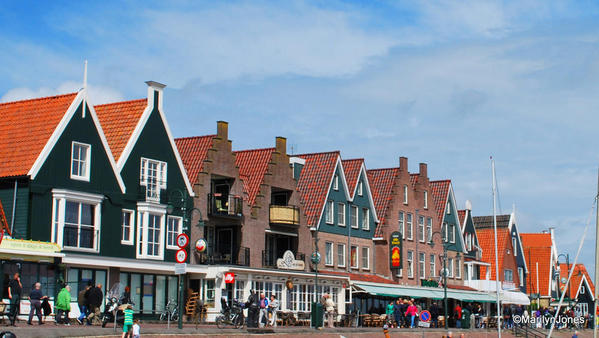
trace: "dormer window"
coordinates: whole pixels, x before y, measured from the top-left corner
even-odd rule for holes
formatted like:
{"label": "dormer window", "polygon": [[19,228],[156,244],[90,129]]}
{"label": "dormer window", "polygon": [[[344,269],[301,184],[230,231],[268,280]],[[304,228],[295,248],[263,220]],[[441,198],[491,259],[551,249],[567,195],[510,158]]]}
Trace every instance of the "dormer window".
{"label": "dormer window", "polygon": [[90,165],[90,157],[91,145],[77,142],[72,142],[71,169],[70,175],[71,179],[89,181]]}
{"label": "dormer window", "polygon": [[167,179],[167,163],[160,161],[145,158],[141,158],[140,181],[140,185],[146,187],[146,200],[160,202],[160,192],[162,189],[166,189]]}
{"label": "dormer window", "polygon": [[359,196],[363,196],[363,184],[361,180],[358,184],[358,194]]}
{"label": "dormer window", "polygon": [[517,245],[516,247],[517,242],[515,237],[512,238],[512,242],[513,248],[514,256],[517,256]]}
{"label": "dormer window", "polygon": [[334,176],[333,185],[333,189],[335,190],[339,190],[339,179],[338,175],[336,175]]}
{"label": "dormer window", "polygon": [[451,211],[449,201],[446,205],[446,212],[447,214],[451,214]]}

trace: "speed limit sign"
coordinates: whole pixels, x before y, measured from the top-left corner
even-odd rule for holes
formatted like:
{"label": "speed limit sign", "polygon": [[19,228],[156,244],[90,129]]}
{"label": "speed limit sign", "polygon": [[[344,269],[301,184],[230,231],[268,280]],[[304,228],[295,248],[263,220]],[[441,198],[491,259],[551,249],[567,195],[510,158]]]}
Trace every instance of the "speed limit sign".
{"label": "speed limit sign", "polygon": [[176,254],[175,258],[178,263],[185,263],[187,259],[187,254],[186,250],[182,249],[181,249],[177,251]]}
{"label": "speed limit sign", "polygon": [[184,249],[189,243],[189,237],[184,233],[180,233],[176,238],[176,242],[178,247],[182,249]]}

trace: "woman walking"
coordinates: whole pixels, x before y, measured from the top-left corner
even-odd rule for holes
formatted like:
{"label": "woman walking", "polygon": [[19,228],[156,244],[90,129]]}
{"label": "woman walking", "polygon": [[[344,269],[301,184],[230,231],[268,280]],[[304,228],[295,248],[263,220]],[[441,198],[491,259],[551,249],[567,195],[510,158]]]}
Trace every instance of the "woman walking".
{"label": "woman walking", "polygon": [[416,306],[410,301],[406,312],[406,316],[411,320],[410,328],[414,328],[414,322],[418,311]]}

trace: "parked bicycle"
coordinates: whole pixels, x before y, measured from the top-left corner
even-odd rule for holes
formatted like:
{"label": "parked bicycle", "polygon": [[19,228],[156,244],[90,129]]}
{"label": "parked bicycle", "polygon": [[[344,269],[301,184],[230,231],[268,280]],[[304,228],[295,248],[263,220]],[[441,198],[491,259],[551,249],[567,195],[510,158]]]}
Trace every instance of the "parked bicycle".
{"label": "parked bicycle", "polygon": [[228,305],[227,301],[224,297],[220,299],[222,307],[221,314],[216,317],[216,321],[217,327],[221,329],[226,327],[227,325],[231,325],[238,329],[243,328],[245,324],[245,320],[243,312],[243,304],[234,299],[231,303],[231,306]]}
{"label": "parked bicycle", "polygon": [[176,302],[172,299],[170,299],[167,304],[163,312],[161,313],[160,317],[160,321],[177,321],[179,316],[178,309]]}

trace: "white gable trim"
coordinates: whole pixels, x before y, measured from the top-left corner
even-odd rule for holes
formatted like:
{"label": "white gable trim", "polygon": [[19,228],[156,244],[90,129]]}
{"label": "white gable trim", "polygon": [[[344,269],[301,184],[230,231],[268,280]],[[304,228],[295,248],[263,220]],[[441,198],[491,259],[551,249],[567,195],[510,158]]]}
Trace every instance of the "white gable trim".
{"label": "white gable trim", "polygon": [[350,200],[352,201],[355,199],[359,181],[360,181],[360,177],[363,175],[365,182],[365,186],[367,190],[367,195],[369,200],[371,212],[373,214],[375,223],[379,223],[379,220],[377,215],[375,206],[374,201],[372,196],[369,182],[366,168],[365,167],[364,162],[362,162],[360,172],[359,172],[355,188],[354,187],[353,198]]}
{"label": "white gable trim", "polygon": [[[465,253],[467,253],[465,246],[463,235],[463,232],[460,226],[460,222],[459,217],[457,206],[455,199],[455,194],[454,196],[453,189],[451,181],[449,184],[448,195],[446,199],[446,201],[444,209],[445,209],[450,197],[451,197],[452,204],[453,208],[452,212],[455,216],[458,221],[458,225],[459,235],[456,235],[460,240],[462,251],[460,252]],[[444,210],[444,214],[443,218],[447,217],[446,216],[446,210]]]}
{"label": "white gable trim", "polygon": [[[512,212],[510,216],[510,222],[508,226],[508,228],[511,237],[512,226],[514,227],[517,235],[517,240],[520,252],[524,255],[524,249],[523,248],[522,241],[520,235],[520,233],[516,224],[516,217],[515,212]],[[525,272],[528,276],[529,272],[526,261],[525,256],[523,257]]]}
{"label": "white gable trim", "polygon": [[591,291],[593,291],[590,287],[585,274],[583,274],[582,277],[581,281],[577,289],[576,296],[572,299],[578,299],[580,289],[583,283],[587,285],[586,286],[587,290],[584,292],[588,292],[590,294],[593,301],[595,300],[594,292]]}
{"label": "white gable trim", "polygon": [[97,115],[87,95],[87,90],[83,87],[79,92],[69,107],[51,136],[48,140],[42,151],[27,174],[34,180],[50,153],[63,133],[78,107],[83,104],[83,109],[87,108],[89,111],[98,133],[114,173],[122,192],[125,193],[126,188],[117,168],[113,155],[109,147],[104,133],[99,122]]}
{"label": "white gable trim", "polygon": [[[117,163],[118,170],[121,172],[140,136],[154,108],[153,94],[148,96],[148,103],[132,134]],[[163,93],[161,91],[157,110],[165,128],[168,137],[174,154],[188,192],[191,197],[195,196],[186,171],[184,167],[169,126],[162,110],[162,97]],[[153,90],[153,87],[148,87],[148,90]]]}
{"label": "white gable trim", "polygon": [[342,164],[340,155],[337,155],[336,164],[330,179],[326,196],[323,203],[318,221],[315,228],[319,229],[322,218],[325,212],[326,206],[333,182],[333,181],[338,168],[340,172],[340,177],[344,188],[346,199],[347,201],[351,201],[348,190],[349,190],[347,184]]}

